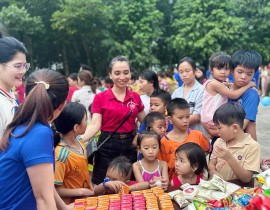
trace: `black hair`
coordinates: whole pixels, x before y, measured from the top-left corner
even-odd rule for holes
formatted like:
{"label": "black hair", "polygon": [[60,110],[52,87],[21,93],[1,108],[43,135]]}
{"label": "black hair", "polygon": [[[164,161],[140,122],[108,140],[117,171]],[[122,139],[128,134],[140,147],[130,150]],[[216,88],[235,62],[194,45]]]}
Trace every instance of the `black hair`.
{"label": "black hair", "polygon": [[182,110],[189,109],[190,107],[190,106],[186,100],[182,98],[176,98],[174,99],[173,99],[168,103],[167,108],[167,112],[168,116],[172,116],[175,110],[178,109]]}
{"label": "black hair", "polygon": [[107,84],[109,84],[113,85],[114,83],[112,79],[111,80],[109,76],[107,76],[104,78],[104,82]]}
{"label": "black hair", "polygon": [[158,135],[155,131],[149,130],[145,130],[147,131],[144,131],[140,134],[138,135],[137,142],[137,146],[140,148],[142,140],[145,138],[149,138],[152,137],[156,138],[158,142],[159,148],[161,148],[161,138],[159,134]]}
{"label": "black hair", "polygon": [[157,89],[159,90],[154,90],[154,91],[151,95],[150,97],[155,97],[161,99],[164,104],[165,104],[165,106],[170,102],[171,98],[171,97],[170,93],[162,89]]}
{"label": "black hair", "polygon": [[137,73],[136,73],[132,71],[131,74],[131,80],[132,80],[136,81],[138,78],[138,77]]}
{"label": "black hair", "polygon": [[188,57],[183,57],[183,58],[179,60],[177,67],[178,72],[180,70],[178,69],[180,64],[184,62],[186,62],[190,64],[193,70],[194,73],[196,69],[196,63],[192,58]]}
{"label": "black hair", "polygon": [[196,174],[198,175],[204,172],[204,170],[208,170],[207,161],[205,156],[205,152],[203,150],[198,144],[192,142],[188,142],[184,144],[183,144],[176,149],[175,154],[175,155],[181,152],[185,152],[192,168],[198,167],[194,174]]}
{"label": "black hair", "polygon": [[230,126],[231,125],[235,123],[239,125],[242,129],[243,127],[244,121],[246,114],[240,103],[236,102],[229,102],[220,106],[215,112],[213,118],[213,122],[217,125],[221,123],[222,124]]}
{"label": "black hair", "polygon": [[78,74],[76,73],[71,73],[68,77],[75,81],[78,81]]}
{"label": "black hair", "polygon": [[163,78],[167,77],[166,76],[165,72],[161,71],[160,70],[157,74],[159,77]]}
{"label": "black hair", "polygon": [[87,113],[85,108],[82,104],[75,102],[71,102],[66,104],[63,110],[58,117],[54,121],[54,125],[56,130],[56,134],[54,136],[55,146],[57,146],[59,144],[60,140],[60,134],[66,134],[72,130],[76,124],[80,125],[84,117]]}
{"label": "black hair", "polygon": [[260,54],[257,51],[253,50],[239,50],[235,52],[234,52],[231,58],[231,62],[232,70],[234,70],[238,65],[250,69],[254,69],[255,71],[256,72],[261,64],[262,60],[262,58]]}
{"label": "black hair", "polygon": [[81,64],[80,66],[82,70],[90,70],[89,66],[85,64]]}
{"label": "black hair", "polygon": [[143,80],[144,79],[153,84],[154,91],[155,90],[156,90],[160,89],[159,84],[158,77],[156,73],[154,71],[147,69],[140,73],[139,78],[140,76]]}
{"label": "black hair", "polygon": [[107,171],[112,170],[112,171],[117,170],[118,174],[119,172],[120,176],[122,176],[126,177],[131,175],[132,171],[132,163],[124,156],[119,156],[115,158],[114,158],[110,163],[107,169]]}
{"label": "black hair", "polygon": [[165,115],[164,115],[159,112],[151,112],[147,114],[144,119],[144,124],[145,122],[146,128],[147,130],[151,130],[153,126],[154,122],[154,121],[159,120],[164,120],[165,122],[166,118]]}
{"label": "black hair", "polygon": [[127,57],[122,55],[118,56],[116,56],[116,57],[112,59],[109,65],[109,73],[112,73],[112,69],[114,64],[117,62],[127,62],[129,66],[130,70],[131,68],[130,63]]}
{"label": "black hair", "polygon": [[231,62],[231,56],[224,52],[217,52],[213,54],[212,54],[210,58],[209,59],[209,64],[210,70],[213,70],[213,68],[221,69],[226,68],[226,69],[230,69],[231,65],[230,60]]}
{"label": "black hair", "polygon": [[12,60],[17,53],[20,52],[26,55],[27,54],[27,50],[22,42],[19,41],[13,37],[2,37],[4,38],[0,38],[0,64],[2,63],[6,63]]}

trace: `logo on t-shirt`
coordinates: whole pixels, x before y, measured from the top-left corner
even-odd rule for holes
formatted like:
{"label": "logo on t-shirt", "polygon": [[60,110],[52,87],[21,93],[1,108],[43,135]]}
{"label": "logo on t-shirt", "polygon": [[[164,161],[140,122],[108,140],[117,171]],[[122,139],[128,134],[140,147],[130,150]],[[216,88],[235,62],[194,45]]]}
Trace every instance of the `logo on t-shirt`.
{"label": "logo on t-shirt", "polygon": [[127,106],[128,107],[132,110],[134,110],[135,106],[136,108],[136,103],[135,103],[132,101],[128,103]]}

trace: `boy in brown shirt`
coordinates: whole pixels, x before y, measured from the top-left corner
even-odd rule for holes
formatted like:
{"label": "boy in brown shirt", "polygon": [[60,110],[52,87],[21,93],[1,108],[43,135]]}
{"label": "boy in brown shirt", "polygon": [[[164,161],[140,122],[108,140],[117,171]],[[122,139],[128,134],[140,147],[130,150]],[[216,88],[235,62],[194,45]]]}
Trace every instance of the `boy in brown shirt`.
{"label": "boy in brown shirt", "polygon": [[218,131],[220,137],[215,143],[208,167],[209,167],[209,172],[210,178],[215,174],[219,175],[223,179],[228,181],[229,180],[238,179],[244,183],[251,181],[253,174],[260,172],[260,146],[248,133],[244,133],[243,129],[243,125],[245,117],[245,112],[240,104],[235,102],[229,102],[219,107],[216,111],[213,118],[213,122],[217,125]]}

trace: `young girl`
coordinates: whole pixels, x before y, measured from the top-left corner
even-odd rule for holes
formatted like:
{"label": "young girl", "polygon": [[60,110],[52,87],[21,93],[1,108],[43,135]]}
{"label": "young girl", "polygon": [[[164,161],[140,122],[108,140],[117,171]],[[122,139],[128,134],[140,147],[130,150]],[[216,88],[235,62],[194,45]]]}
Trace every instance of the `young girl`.
{"label": "young girl", "polygon": [[[141,133],[145,130],[150,131],[154,131],[162,137],[165,135],[167,128],[166,119],[165,115],[159,112],[155,111],[147,114],[138,132]],[[141,160],[143,157],[143,155],[140,151],[138,154],[138,160]],[[134,141],[133,144],[136,145],[137,140],[138,136],[136,136],[133,141]],[[141,130],[142,129],[144,130]]]}
{"label": "young girl", "polygon": [[167,163],[163,161],[157,160],[157,156],[160,146],[160,137],[156,132],[152,131],[145,131],[143,132],[138,137],[137,144],[140,151],[143,155],[143,159],[133,164],[133,170],[135,177],[138,182],[142,182],[144,181],[149,182],[151,188],[158,185],[161,185],[164,190],[167,190],[169,180],[168,177],[168,168]]}
{"label": "young girl", "polygon": [[[62,112],[59,116],[54,122],[55,128],[59,133],[55,135],[55,144],[57,144],[55,151],[56,168],[55,173],[55,183],[56,189],[60,195],[67,204],[73,202],[74,202],[74,198],[82,196],[85,197],[93,195],[93,193],[88,172],[88,166],[85,146],[81,140],[77,136],[82,134],[85,132],[87,124],[87,119],[86,110],[83,105],[75,102],[71,102],[66,105]],[[59,132],[61,135],[61,140],[60,137]]]}
{"label": "young girl", "polygon": [[193,184],[198,184],[200,183],[200,179],[203,179],[203,172],[207,171],[208,170],[207,163],[204,151],[202,150],[200,146],[195,143],[189,142],[178,147],[175,153],[176,158],[175,161],[175,168],[176,174],[179,176],[174,177],[171,181],[171,186],[174,186],[179,187],[184,184],[186,183]]}
{"label": "young girl", "polygon": [[222,82],[225,82],[230,72],[230,61],[231,57],[227,54],[223,52],[219,52],[212,55],[209,60],[210,64],[209,63],[211,73],[213,77],[204,83],[204,87],[205,91],[204,90],[203,98],[201,114],[201,122],[202,124],[209,134],[211,138],[218,136],[216,127],[213,122],[213,116],[218,107],[227,102],[229,98],[236,99],[240,97],[246,90],[252,87],[256,87],[255,83],[251,82],[245,86],[240,88],[236,90],[231,90]]}
{"label": "young girl", "polygon": [[68,93],[68,83],[65,77],[56,71],[43,69],[45,70],[35,71],[28,76],[26,83],[26,97],[24,101],[19,107],[17,112],[10,124],[7,127],[0,142],[0,194],[1,196],[0,209],[48,209],[52,210],[61,209],[66,209],[64,204],[54,189],[54,161],[53,134],[50,125],[54,119],[58,117],[64,107],[66,98]]}

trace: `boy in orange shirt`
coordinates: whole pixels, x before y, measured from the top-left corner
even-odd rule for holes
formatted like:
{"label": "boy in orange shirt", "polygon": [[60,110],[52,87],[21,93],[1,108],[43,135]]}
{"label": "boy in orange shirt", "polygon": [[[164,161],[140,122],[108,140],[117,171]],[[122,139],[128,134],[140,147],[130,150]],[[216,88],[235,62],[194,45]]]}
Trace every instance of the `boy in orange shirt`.
{"label": "boy in orange shirt", "polygon": [[203,134],[203,133],[197,130],[190,130],[189,127],[190,111],[190,107],[188,103],[185,99],[179,98],[175,98],[168,103],[167,107],[168,117],[170,121],[173,125],[173,129],[164,136],[161,140],[161,147],[160,151],[158,155],[158,159],[168,162],[169,175],[170,179],[174,176],[175,154],[176,149],[183,144],[188,142],[192,142],[198,144],[207,154],[210,149],[210,144],[207,138]]}

